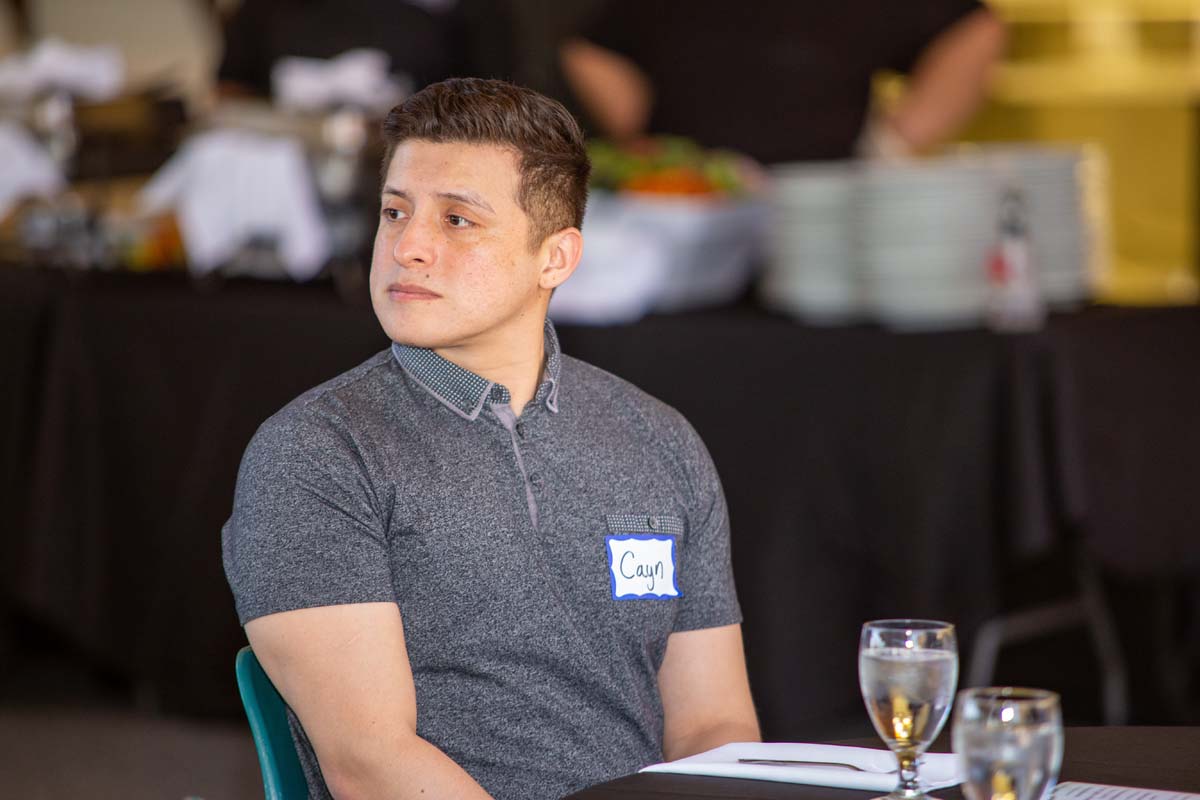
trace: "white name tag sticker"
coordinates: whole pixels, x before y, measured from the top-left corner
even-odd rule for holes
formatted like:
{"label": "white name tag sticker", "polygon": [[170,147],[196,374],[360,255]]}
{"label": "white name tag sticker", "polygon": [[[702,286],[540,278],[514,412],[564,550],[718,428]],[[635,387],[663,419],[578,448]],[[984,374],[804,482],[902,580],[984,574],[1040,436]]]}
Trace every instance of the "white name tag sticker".
{"label": "white name tag sticker", "polygon": [[675,537],[643,535],[606,536],[607,549],[613,600],[651,599],[667,599],[681,596],[676,579],[676,560]]}

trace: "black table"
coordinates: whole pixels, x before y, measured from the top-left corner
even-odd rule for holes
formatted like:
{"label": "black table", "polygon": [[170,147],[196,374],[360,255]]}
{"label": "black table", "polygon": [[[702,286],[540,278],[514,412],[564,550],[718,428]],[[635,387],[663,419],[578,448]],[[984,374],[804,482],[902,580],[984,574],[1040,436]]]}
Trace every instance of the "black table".
{"label": "black table", "polygon": [[[1188,727],[1068,728],[1065,732],[1064,759],[1059,780],[1178,791],[1200,792],[1200,728]],[[758,781],[661,774],[641,774],[623,778],[573,794],[563,800],[753,800],[863,800],[879,793]],[[934,792],[942,800],[961,800],[963,795],[959,787]],[[878,742],[863,740],[846,743],[877,748]]]}
{"label": "black table", "polygon": [[[905,615],[947,618],[958,622],[965,638],[999,605],[998,583],[1009,565],[1059,546],[1062,532],[1086,526],[1122,566],[1120,541],[1139,542],[1129,568],[1187,570],[1200,566],[1200,495],[1185,486],[1200,469],[1199,308],[1140,311],[1097,310],[1055,319],[1037,336],[1001,337],[980,330],[900,336],[873,328],[816,329],[748,309],[654,317],[624,328],[560,328],[564,349],[638,384],[683,411],[705,439],[724,482],[733,524],[735,570],[744,612],[747,657],[765,734],[783,740],[811,739],[829,719],[857,718],[861,705],[853,673],[859,623],[868,618]],[[231,663],[242,636],[221,570],[218,533],[229,512],[240,454],[259,423],[299,393],[350,368],[387,345],[370,309],[345,306],[328,285],[293,286],[237,281],[205,292],[178,276],[63,275],[20,270],[0,277],[3,342],[16,378],[0,387],[0,465],[9,475],[5,527],[0,539],[0,597],[65,637],[96,663],[142,684],[166,709],[198,713],[239,713]]]}

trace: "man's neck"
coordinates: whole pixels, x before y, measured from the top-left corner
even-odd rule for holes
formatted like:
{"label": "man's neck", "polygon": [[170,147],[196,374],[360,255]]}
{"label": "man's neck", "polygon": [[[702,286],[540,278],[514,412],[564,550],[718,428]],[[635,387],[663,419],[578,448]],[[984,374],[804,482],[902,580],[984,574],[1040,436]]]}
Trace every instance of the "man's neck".
{"label": "man's neck", "polygon": [[545,344],[544,323],[540,323],[535,330],[517,332],[491,340],[485,344],[467,344],[433,350],[440,356],[488,380],[502,385],[508,389],[511,397],[510,405],[515,416],[520,416],[524,408],[533,398],[541,382],[546,355]]}

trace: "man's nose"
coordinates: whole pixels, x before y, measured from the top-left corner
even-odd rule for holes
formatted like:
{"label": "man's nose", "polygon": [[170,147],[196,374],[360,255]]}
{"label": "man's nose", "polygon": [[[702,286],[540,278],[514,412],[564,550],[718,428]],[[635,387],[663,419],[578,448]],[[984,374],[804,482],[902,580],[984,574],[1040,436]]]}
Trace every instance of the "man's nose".
{"label": "man's nose", "polygon": [[393,255],[397,262],[403,266],[431,266],[436,259],[436,241],[438,234],[436,222],[426,215],[414,214],[405,224],[395,241],[393,248]]}

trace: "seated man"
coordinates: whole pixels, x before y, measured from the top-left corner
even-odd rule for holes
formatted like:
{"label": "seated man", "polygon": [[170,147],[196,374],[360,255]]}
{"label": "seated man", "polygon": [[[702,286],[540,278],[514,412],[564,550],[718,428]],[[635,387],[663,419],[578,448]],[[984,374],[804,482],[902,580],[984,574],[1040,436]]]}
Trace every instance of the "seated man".
{"label": "seated man", "polygon": [[655,762],[759,737],[744,664],[739,611],[732,580],[726,507],[716,472],[700,439],[679,414],[624,381],[562,354],[546,312],[552,290],[570,276],[580,258],[589,166],[578,124],[560,105],[528,90],[497,81],[459,78],[430,86],[392,110],[384,125],[388,153],[370,281],[374,310],[394,345],[365,363],[299,397],[263,425],[244,454],[232,516],[222,533],[225,567],[248,638],[291,710],[292,733],[314,796],[352,798],[554,798]]}

